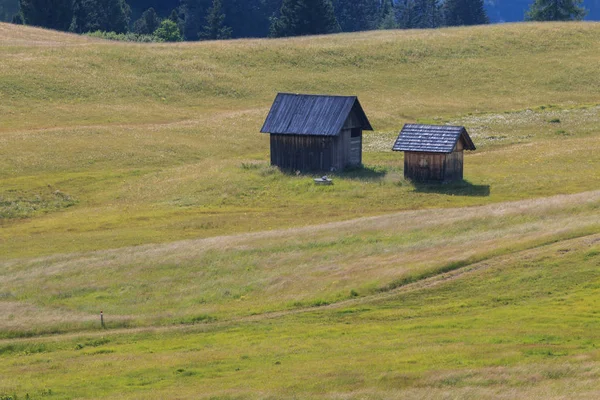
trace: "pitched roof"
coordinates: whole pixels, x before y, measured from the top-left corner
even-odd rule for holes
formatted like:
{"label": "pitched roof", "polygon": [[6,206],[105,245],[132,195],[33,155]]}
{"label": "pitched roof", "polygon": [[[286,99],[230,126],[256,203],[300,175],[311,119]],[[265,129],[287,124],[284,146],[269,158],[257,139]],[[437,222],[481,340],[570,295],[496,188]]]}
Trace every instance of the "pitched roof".
{"label": "pitched roof", "polygon": [[276,97],[264,124],[261,130],[262,133],[334,136],[338,135],[351,112],[354,111],[359,119],[364,130],[373,130],[356,96],[334,96],[279,93]]}
{"label": "pitched roof", "polygon": [[441,153],[448,153],[452,152],[460,138],[462,138],[465,150],[475,150],[475,147],[465,128],[461,126],[447,126],[431,125],[405,124],[393,147],[394,151],[430,152]]}

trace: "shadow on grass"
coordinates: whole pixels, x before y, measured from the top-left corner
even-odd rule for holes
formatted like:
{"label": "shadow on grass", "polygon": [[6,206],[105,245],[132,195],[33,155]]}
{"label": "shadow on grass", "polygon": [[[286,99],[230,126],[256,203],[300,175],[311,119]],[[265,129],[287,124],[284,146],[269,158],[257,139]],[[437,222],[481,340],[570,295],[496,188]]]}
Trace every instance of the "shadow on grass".
{"label": "shadow on grass", "polygon": [[445,184],[437,183],[428,183],[414,182],[414,185],[417,192],[424,193],[435,193],[449,195],[480,197],[486,197],[490,195],[490,185],[476,185],[464,180]]}
{"label": "shadow on grass", "polygon": [[367,167],[362,166],[358,167],[350,167],[340,171],[331,172],[314,170],[298,171],[291,169],[279,169],[285,176],[295,176],[316,177],[327,176],[333,179],[339,178],[340,179],[351,179],[365,181],[378,181],[382,179],[386,176],[387,172],[385,169],[378,167]]}
{"label": "shadow on grass", "polygon": [[362,166],[356,167],[348,168],[340,172],[336,172],[335,175],[341,178],[358,180],[365,181],[378,181],[382,179],[386,176],[387,172],[385,169],[378,167],[369,167]]}

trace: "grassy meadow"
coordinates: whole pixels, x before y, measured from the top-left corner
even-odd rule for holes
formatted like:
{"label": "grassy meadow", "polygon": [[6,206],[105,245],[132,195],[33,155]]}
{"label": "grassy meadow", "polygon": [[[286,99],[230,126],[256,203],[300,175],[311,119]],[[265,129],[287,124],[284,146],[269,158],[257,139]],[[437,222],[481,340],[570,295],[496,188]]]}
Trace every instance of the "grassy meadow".
{"label": "grassy meadow", "polygon": [[[312,224],[411,209],[466,206],[597,189],[599,152],[594,152],[599,109],[597,64],[599,24],[509,25],[433,31],[394,31],[295,39],[173,44],[123,44],[0,24],[0,80],[1,106],[0,188],[3,258],[9,258],[91,250]],[[268,167],[268,136],[258,134],[276,91],[357,94],[376,131],[365,136],[365,170],[337,177],[333,188],[314,188],[309,176],[287,176]],[[415,121],[464,123],[471,129],[479,151],[467,157],[465,175],[469,185],[456,192],[474,195],[456,196],[416,189],[402,179],[402,155],[389,150],[402,123]]]}
{"label": "grassy meadow", "polygon": [[[599,320],[600,242],[600,24],[594,23],[515,24],[416,31],[384,31],[286,39],[167,44],[137,44],[114,42],[0,23],[0,398],[62,399],[113,398],[209,398],[218,399],[275,398],[383,399],[394,398],[598,398],[600,390]],[[357,95],[375,129],[364,136],[364,168],[333,174],[334,186],[315,187],[309,174],[285,173],[269,166],[268,136],[258,133],[277,91]],[[441,186],[417,184],[404,180],[402,154],[390,151],[402,123],[416,122],[466,125],[478,149],[465,154],[465,182]],[[98,311],[104,310],[106,327],[100,328]]]}

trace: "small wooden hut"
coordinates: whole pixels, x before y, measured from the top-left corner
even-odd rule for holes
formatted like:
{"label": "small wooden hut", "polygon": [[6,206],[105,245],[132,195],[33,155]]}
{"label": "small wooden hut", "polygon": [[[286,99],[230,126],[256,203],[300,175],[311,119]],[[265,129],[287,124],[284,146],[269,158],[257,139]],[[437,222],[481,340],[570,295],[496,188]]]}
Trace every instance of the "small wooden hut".
{"label": "small wooden hut", "polygon": [[362,130],[373,130],[356,96],[334,96],[278,93],[260,132],[270,134],[271,164],[283,169],[305,171],[330,171],[341,170],[350,166],[358,166],[362,164]]}
{"label": "small wooden hut", "polygon": [[475,147],[465,128],[461,126],[447,126],[406,124],[403,128],[393,147],[393,151],[404,151],[404,176],[409,179],[421,182],[448,182],[463,180],[463,150],[475,150]]}

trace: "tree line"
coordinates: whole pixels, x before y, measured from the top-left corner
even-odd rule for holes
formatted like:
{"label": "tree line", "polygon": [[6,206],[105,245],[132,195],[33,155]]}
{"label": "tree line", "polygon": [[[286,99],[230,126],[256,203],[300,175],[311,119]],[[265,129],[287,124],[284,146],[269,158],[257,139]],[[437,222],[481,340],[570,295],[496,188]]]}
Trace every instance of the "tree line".
{"label": "tree line", "polygon": [[[279,37],[361,31],[377,29],[407,29],[484,24],[489,23],[482,0],[0,0],[0,13],[15,13],[12,22],[77,33],[100,32],[110,32],[150,37],[161,41],[196,40],[208,40],[253,37]],[[582,0],[535,0],[525,18],[529,20],[561,20],[582,19],[586,12],[581,6]]]}

